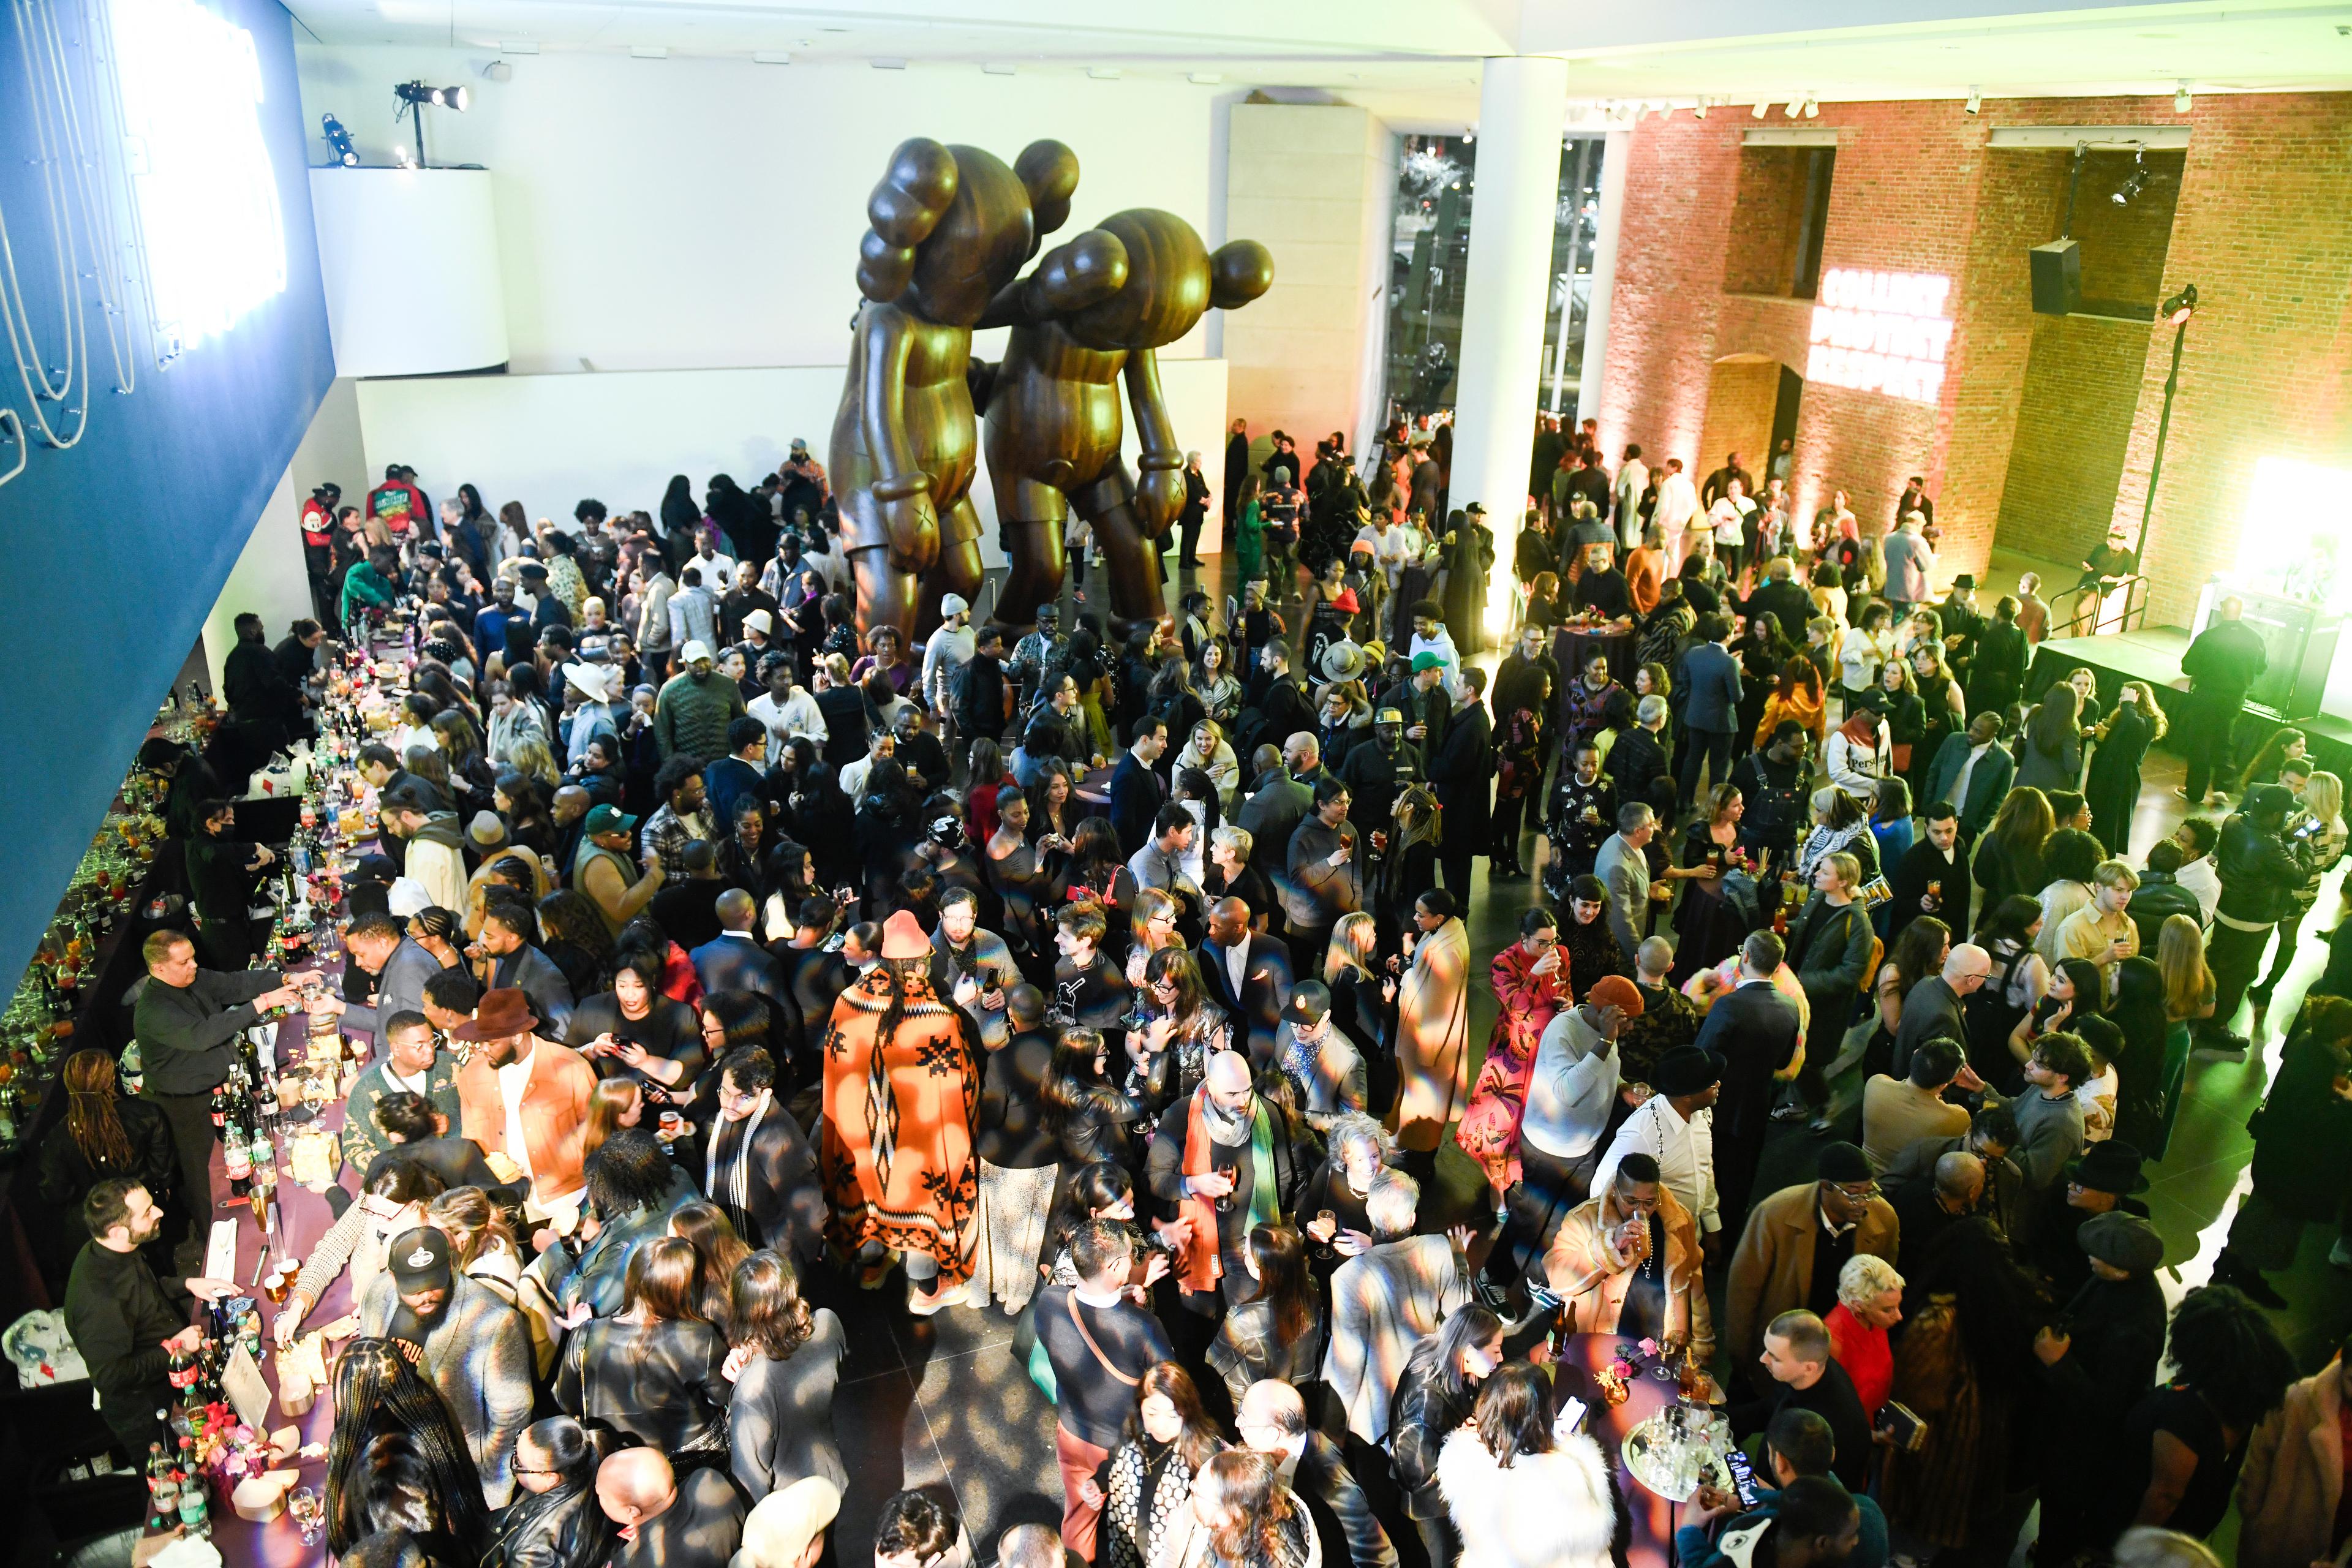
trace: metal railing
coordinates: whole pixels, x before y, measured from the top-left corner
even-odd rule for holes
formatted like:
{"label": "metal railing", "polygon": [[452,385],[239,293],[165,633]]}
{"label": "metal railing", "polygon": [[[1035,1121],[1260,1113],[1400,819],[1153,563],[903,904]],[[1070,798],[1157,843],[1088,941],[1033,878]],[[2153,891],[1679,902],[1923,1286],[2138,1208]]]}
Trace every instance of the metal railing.
{"label": "metal railing", "polygon": [[2057,606],[2053,606],[2053,637],[2081,637],[2108,635],[2134,630],[2144,625],[2147,611],[2149,586],[2146,574],[2136,574],[2115,580],[2115,586],[2103,595],[2087,588],[2067,590],[2064,620],[2056,619]]}

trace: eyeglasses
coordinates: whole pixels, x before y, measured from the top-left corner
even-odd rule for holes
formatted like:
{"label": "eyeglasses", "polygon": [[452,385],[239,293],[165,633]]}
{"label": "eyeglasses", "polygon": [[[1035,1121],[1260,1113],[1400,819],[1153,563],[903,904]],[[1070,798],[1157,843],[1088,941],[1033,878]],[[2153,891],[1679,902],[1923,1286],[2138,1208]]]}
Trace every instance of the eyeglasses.
{"label": "eyeglasses", "polygon": [[1834,1191],[1852,1202],[1865,1203],[1879,1194],[1880,1189],[1878,1184],[1874,1181],[1858,1185],[1841,1184],[1831,1184]]}

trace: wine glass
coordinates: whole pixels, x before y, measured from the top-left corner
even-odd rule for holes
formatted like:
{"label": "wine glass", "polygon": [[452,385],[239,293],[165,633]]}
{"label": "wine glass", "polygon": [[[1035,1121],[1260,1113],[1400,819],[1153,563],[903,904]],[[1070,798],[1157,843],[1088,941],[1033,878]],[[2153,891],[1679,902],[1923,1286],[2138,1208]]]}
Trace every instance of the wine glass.
{"label": "wine glass", "polygon": [[310,1487],[300,1487],[292,1491],[287,1499],[289,1510],[299,1529],[304,1544],[308,1546],[316,1544],[323,1521],[322,1502],[319,1493]]}

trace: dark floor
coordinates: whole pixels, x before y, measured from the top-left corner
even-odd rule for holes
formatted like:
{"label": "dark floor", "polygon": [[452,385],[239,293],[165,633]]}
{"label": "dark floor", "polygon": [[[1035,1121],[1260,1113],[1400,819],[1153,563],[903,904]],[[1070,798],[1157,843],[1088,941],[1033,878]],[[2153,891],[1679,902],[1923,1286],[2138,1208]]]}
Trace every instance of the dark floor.
{"label": "dark floor", "polygon": [[[1053,1451],[1053,1411],[1009,1353],[1013,1324],[997,1308],[958,1308],[924,1321],[908,1316],[897,1277],[881,1290],[824,1300],[826,1286],[812,1280],[812,1294],[843,1313],[853,1348],[836,1405],[836,1426],[853,1476],[838,1530],[845,1563],[862,1556],[878,1505],[903,1486],[940,1487],[952,1493],[981,1563],[993,1562],[995,1539],[1012,1523],[1058,1521],[1061,1493]],[[2246,1184],[2251,1141],[2244,1129],[2274,1066],[2281,1028],[2322,963],[2338,872],[2331,876],[2261,1037],[2263,1059],[2240,1064],[2192,1062],[2175,1133],[2145,1198],[2168,1248],[2163,1284],[2171,1299],[2205,1281]],[[2273,1318],[2305,1370],[2324,1364],[2352,1323],[2352,1279],[2326,1261],[2333,1232],[2306,1234],[2294,1270],[2270,1278],[2294,1305]],[[1482,981],[1491,955],[1516,939],[1518,912],[1539,899],[1535,879],[1490,887],[1481,860],[1466,915],[1475,976]],[[1441,1152],[1435,1192],[1424,1194],[1425,1226],[1465,1220],[1490,1227],[1489,1204],[1478,1169],[1448,1141]],[[2151,752],[2129,859],[2136,861],[2184,815],[2178,757]],[[1764,1153],[1759,1193],[1810,1178],[1816,1142],[1795,1122],[1777,1129]],[[1832,1078],[1841,1136],[1858,1140],[1858,1030]],[[1481,1052],[1496,1012],[1492,991],[1475,983],[1471,993],[1472,1038]],[[1202,580],[1221,599],[1234,586],[1213,556]],[[2235,1514],[2212,1542],[2227,1562],[2234,1554]],[[1193,579],[1189,573],[1169,585],[1170,604]],[[1492,668],[1494,654],[1472,660]]]}

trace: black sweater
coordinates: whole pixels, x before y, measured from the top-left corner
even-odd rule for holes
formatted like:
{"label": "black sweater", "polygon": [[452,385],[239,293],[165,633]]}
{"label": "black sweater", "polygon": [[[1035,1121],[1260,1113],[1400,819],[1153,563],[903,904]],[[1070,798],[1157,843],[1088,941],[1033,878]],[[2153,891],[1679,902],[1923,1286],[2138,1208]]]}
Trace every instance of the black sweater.
{"label": "black sweater", "polygon": [[89,1368],[104,1414],[118,1431],[140,1426],[174,1400],[167,1378],[169,1357],[162,1342],[187,1326],[190,1298],[182,1281],[161,1282],[138,1253],[117,1253],[91,1241],[78,1255],[69,1276],[64,1308],[69,1332]]}
{"label": "black sweater", "polygon": [[236,1058],[236,1040],[240,1032],[259,1019],[253,999],[278,987],[282,981],[277,970],[254,970],[236,973],[200,969],[194,983],[184,988],[165,984],[152,975],[144,982],[133,1013],[134,1034],[141,1047],[146,1092],[173,1095],[203,1094],[226,1079]]}

